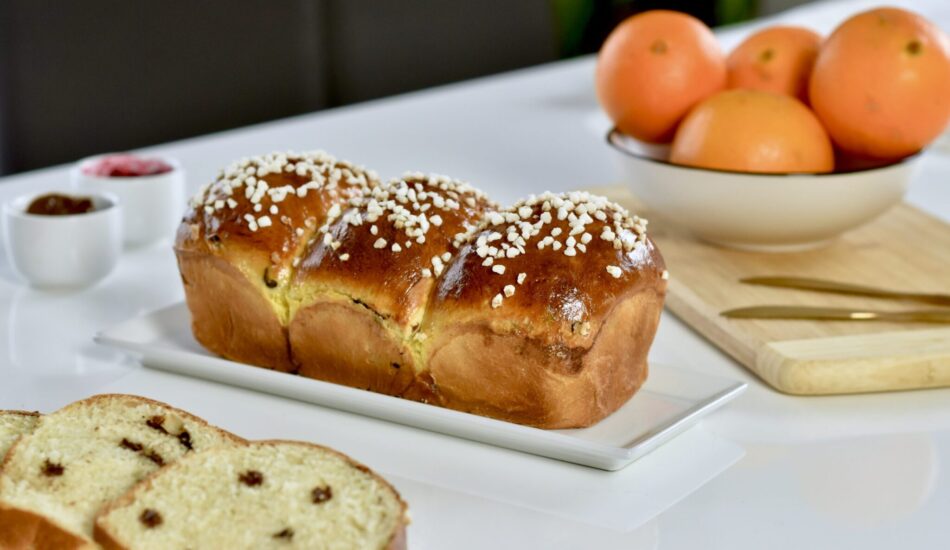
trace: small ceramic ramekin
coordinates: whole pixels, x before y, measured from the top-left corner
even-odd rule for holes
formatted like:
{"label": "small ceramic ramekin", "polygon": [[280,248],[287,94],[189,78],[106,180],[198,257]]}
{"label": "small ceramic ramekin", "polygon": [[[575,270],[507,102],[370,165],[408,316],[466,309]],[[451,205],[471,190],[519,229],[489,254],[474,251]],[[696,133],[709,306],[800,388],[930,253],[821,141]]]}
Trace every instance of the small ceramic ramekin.
{"label": "small ceramic ramekin", "polygon": [[[41,215],[27,213],[28,206],[40,193],[21,196],[4,204],[2,212],[5,250],[14,271],[36,288],[80,288],[90,286],[105,278],[117,264],[122,248],[122,209],[117,197],[104,193],[87,192],[83,195],[92,199],[94,210],[86,213],[66,215]],[[69,195],[71,192],[56,192]]]}
{"label": "small ceramic ramekin", "polygon": [[151,155],[146,156],[157,158],[171,166],[171,171],[157,174],[136,176],[103,176],[87,173],[83,168],[93,165],[109,155],[98,155],[80,160],[71,172],[71,180],[80,193],[95,192],[103,192],[115,195],[119,200],[123,208],[124,243],[128,246],[142,246],[173,237],[185,206],[185,177],[183,169],[175,159]]}

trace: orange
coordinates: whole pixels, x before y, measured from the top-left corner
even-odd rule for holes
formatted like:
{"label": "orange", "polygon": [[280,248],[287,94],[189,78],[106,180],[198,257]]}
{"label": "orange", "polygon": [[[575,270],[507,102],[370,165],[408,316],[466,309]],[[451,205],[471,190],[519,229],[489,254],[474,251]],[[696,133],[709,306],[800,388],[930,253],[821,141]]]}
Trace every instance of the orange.
{"label": "orange", "polygon": [[945,34],[921,16],[897,8],[881,8],[859,14],[847,20],[835,30],[822,47],[816,60],[810,84],[810,102],[835,143],[843,150],[859,156],[887,159],[897,159],[913,154],[935,139],[945,128],[950,117],[950,42]]}
{"label": "orange", "polygon": [[830,139],[815,115],[800,101],[789,96],[753,90],[728,90],[712,96],[695,107],[680,124],[672,144],[670,158],[673,163],[704,168],[763,173],[820,173],[833,171],[834,165],[834,154]]}
{"label": "orange", "polygon": [[731,52],[727,59],[728,87],[760,90],[789,95],[807,103],[809,77],[822,40],[819,34],[807,28],[792,26],[773,26],[752,34]]}
{"label": "orange", "polygon": [[655,10],[645,12],[626,19],[609,35],[598,55],[595,80],[599,100],[608,115],[622,132],[646,142],[670,142],[678,123],[695,104],[724,87],[726,79],[725,59],[718,42],[707,26],[693,16],[673,11]]}

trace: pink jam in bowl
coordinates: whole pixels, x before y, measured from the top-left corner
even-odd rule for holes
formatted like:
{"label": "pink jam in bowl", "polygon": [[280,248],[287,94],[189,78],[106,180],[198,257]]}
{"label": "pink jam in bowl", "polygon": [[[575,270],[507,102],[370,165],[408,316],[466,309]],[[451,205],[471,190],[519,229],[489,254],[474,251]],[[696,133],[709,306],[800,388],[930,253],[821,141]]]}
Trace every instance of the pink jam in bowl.
{"label": "pink jam in bowl", "polygon": [[172,171],[173,167],[165,161],[155,158],[145,158],[123,153],[105,156],[83,166],[81,171],[86,175],[104,177],[135,177],[157,175]]}

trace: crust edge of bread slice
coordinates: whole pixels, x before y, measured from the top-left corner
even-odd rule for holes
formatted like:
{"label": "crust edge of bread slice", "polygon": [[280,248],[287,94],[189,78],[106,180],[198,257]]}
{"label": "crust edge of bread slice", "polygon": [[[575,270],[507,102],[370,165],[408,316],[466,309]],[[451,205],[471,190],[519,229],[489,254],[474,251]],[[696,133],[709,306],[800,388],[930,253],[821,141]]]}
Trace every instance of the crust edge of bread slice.
{"label": "crust edge of bread slice", "polygon": [[[41,548],[60,548],[69,549],[94,547],[63,529],[49,518],[24,510],[0,502],[0,548],[7,549],[27,548],[33,546]],[[16,436],[7,446],[0,440],[0,473],[7,453],[14,447],[21,437],[32,432],[41,415],[37,412],[14,410],[1,410],[0,417],[11,417],[30,418],[34,421],[21,426],[15,426],[16,432],[8,433],[6,437]]]}
{"label": "crust edge of bread slice", "polygon": [[58,550],[95,549],[95,545],[84,538],[59,525],[55,520],[32,511],[12,506],[0,501],[0,547],[4,550]]}
{"label": "crust edge of bread slice", "polygon": [[[368,467],[340,451],[318,444],[302,441],[275,439],[248,441],[237,447],[248,447],[258,445],[294,445],[312,448],[335,455],[354,468],[368,475],[394,494],[400,508],[396,526],[383,550],[407,550],[407,527],[411,521],[406,503],[398,491],[383,477]],[[179,461],[154,472],[134,486],[121,496],[115,499],[100,510],[94,522],[94,539],[104,550],[127,550],[131,547],[123,545],[105,525],[105,518],[114,510],[131,505],[140,494],[151,487],[155,478],[161,475],[169,475],[182,466]]]}

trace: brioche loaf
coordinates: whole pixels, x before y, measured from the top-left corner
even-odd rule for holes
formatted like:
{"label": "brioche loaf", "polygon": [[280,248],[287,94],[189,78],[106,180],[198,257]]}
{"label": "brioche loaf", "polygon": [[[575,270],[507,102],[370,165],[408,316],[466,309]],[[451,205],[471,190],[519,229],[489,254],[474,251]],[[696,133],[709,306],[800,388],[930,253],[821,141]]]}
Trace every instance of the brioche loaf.
{"label": "brioche loaf", "polygon": [[0,467],[2,467],[2,459],[17,440],[23,435],[32,431],[39,417],[38,413],[12,410],[0,411]]}
{"label": "brioche loaf", "polygon": [[201,344],[226,358],[288,372],[296,370],[290,359],[287,341],[288,309],[284,295],[295,263],[320,226],[338,215],[348,202],[376,184],[376,174],[321,152],[307,153],[289,152],[242,159],[229,166],[195,196],[177,234],[175,249],[189,307],[192,314],[194,335]]}
{"label": "brioche loaf", "polygon": [[193,454],[156,473],[104,509],[96,521],[96,540],[107,549],[228,548],[287,548],[393,550],[405,548],[406,506],[391,486],[364,466],[335,451],[305,443],[281,441],[265,441]]}
{"label": "brioche loaf", "polygon": [[0,472],[0,548],[82,548],[91,545],[94,516],[100,508],[163,465],[171,463],[184,455],[222,445],[233,445],[243,440],[207,424],[203,420],[164,404],[139,397],[123,395],[101,395],[71,404],[53,413],[39,418],[32,432],[22,436],[7,454]]}
{"label": "brioche loaf", "polygon": [[[666,291],[666,272],[662,257],[646,233],[646,222],[606,199],[580,192],[534,196],[502,210],[475,188],[448,178],[412,173],[384,184],[355,176],[349,194],[320,199],[324,214],[282,257],[283,276],[271,289],[251,280],[266,266],[245,269],[249,258],[264,257],[278,239],[262,235],[250,249],[244,241],[257,233],[284,235],[286,229],[237,220],[231,237],[197,246],[181,236],[207,241],[217,233],[199,228],[220,226],[218,219],[235,220],[233,213],[209,204],[208,191],[201,194],[184,220],[177,247],[196,338],[211,351],[239,361],[542,428],[587,427],[613,412],[635,393],[647,376],[646,356],[656,331]],[[291,156],[269,155],[276,173],[287,172],[277,165]],[[197,230],[194,220],[204,216]]]}

